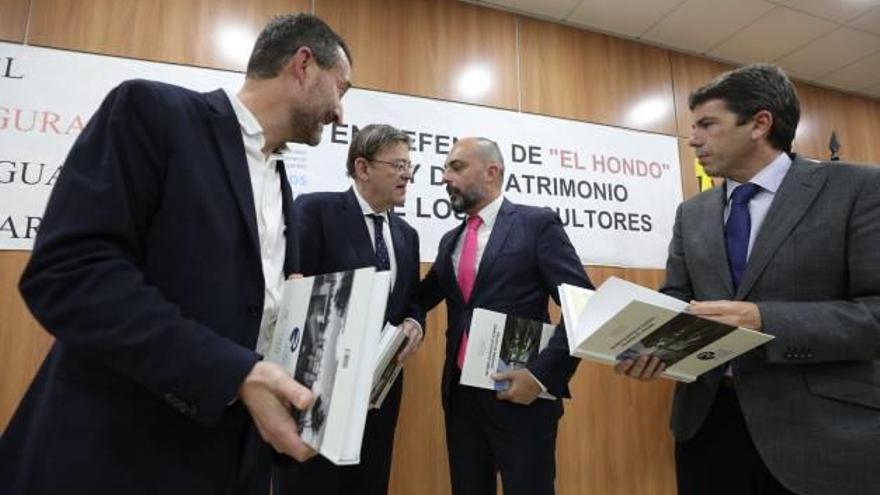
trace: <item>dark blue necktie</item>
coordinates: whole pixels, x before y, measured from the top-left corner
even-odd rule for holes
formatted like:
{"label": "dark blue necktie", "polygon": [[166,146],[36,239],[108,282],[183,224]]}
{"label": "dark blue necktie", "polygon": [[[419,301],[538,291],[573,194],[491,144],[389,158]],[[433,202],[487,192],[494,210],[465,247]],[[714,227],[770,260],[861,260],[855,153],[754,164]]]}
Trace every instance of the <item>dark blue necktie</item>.
{"label": "dark blue necktie", "polygon": [[383,215],[375,214],[367,214],[372,219],[374,224],[375,263],[376,271],[385,271],[390,270],[390,259],[383,233],[383,227],[385,219]]}
{"label": "dark blue necktie", "polygon": [[745,183],[735,188],[731,195],[729,214],[725,228],[725,237],[729,267],[735,291],[739,284],[746,265],[751,227],[751,220],[748,206],[751,199],[761,190],[760,186],[750,183]]}

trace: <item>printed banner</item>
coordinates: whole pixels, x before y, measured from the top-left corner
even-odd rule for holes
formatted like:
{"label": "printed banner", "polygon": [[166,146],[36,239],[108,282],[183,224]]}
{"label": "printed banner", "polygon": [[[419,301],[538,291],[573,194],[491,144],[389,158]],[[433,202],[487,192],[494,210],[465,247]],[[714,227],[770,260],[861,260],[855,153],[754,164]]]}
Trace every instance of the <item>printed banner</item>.
{"label": "printed banner", "polygon": [[[556,210],[584,264],[663,269],[676,206],[682,199],[678,146],[674,137],[543,116],[369,90],[353,89],[344,97],[345,124],[326,127],[320,147],[295,146],[285,161],[294,193],[347,189],[351,184],[344,171],[348,146],[356,130],[371,123],[389,123],[413,136],[411,157],[415,168],[405,207],[395,210],[420,232],[421,261],[433,262],[440,237],[464,218],[452,212],[442,180],[443,163],[456,139],[466,136],[482,136],[497,141],[505,158],[504,195],[512,201]],[[0,42],[0,249],[31,249],[47,201],[68,150],[106,94],[121,81],[134,78],[159,80],[205,92],[221,87],[236,90],[244,79],[240,73],[111,57]]]}

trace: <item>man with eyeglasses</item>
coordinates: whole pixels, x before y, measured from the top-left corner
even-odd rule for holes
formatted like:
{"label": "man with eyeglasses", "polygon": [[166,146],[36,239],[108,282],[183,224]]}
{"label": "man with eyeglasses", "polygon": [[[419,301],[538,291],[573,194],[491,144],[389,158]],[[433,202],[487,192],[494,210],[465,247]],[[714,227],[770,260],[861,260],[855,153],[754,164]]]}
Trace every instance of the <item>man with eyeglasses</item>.
{"label": "man with eyeglasses", "polygon": [[[392,285],[385,320],[402,327],[409,341],[397,357],[401,362],[418,349],[423,335],[424,312],[410,301],[419,281],[419,244],[417,231],[390,210],[396,206],[403,206],[412,172],[412,165],[409,158],[410,140],[408,135],[389,125],[376,124],[366,126],[356,133],[349,148],[346,173],[353,179],[353,186],[344,192],[323,192],[300,195],[293,203],[299,262],[298,271],[306,276],[373,266],[378,270],[391,270]],[[300,493],[386,495],[388,487],[395,429],[402,395],[402,380],[399,376],[379,409],[372,409],[368,415],[361,453],[361,464],[354,466],[336,466],[319,456],[304,463],[276,468],[276,493],[282,495]]]}

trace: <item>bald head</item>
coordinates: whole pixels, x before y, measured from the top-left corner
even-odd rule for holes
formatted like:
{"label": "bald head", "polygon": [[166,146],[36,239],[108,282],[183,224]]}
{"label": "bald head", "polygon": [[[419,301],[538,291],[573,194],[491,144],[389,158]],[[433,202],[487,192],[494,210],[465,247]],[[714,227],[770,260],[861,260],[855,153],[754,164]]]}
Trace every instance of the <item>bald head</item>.
{"label": "bald head", "polygon": [[473,215],[495,199],[501,194],[504,169],[503,157],[498,146],[494,141],[480,137],[467,137],[457,141],[448,155],[443,176],[453,209],[457,212],[466,212]]}
{"label": "bald head", "polygon": [[498,186],[500,187],[503,181],[504,169],[504,161],[503,156],[497,143],[487,138],[481,137],[466,137],[458,140],[453,148],[453,153],[456,147],[461,147],[465,150],[469,151],[479,164],[484,168],[493,165],[497,166],[498,172],[495,178]]}

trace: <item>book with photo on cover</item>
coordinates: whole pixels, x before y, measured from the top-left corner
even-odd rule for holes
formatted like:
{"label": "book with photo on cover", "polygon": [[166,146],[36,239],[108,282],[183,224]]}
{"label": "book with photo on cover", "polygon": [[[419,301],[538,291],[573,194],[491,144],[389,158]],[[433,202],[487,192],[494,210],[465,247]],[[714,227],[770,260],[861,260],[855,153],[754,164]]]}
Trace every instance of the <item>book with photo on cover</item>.
{"label": "book with photo on cover", "polygon": [[[555,325],[505,314],[476,307],[473,313],[469,331],[465,356],[459,384],[499,391],[504,390],[510,385],[507,381],[497,381],[492,378],[492,374],[511,371],[524,368],[536,359],[538,355],[547,345],[555,330]],[[551,395],[543,392],[539,397],[547,399],[556,399]]]}
{"label": "book with photo on cover", "polygon": [[361,446],[369,403],[375,359],[390,285],[390,271],[377,272],[370,267],[356,270],[286,280],[279,316],[271,335],[263,336],[259,340],[265,359],[280,364],[298,382],[311,389],[315,398],[313,406],[305,411],[293,411],[303,441],[336,465],[359,464]]}
{"label": "book with photo on cover", "polygon": [[740,355],[773,339],[773,336],[749,329],[719,323],[687,313],[688,303],[615,277],[611,277],[594,291],[565,284],[559,286],[560,299],[571,355],[613,365],[622,360],[647,355],[658,356],[667,367],[662,376],[684,382],[692,382],[700,375]]}
{"label": "book with photo on cover", "polygon": [[397,326],[387,323],[380,336],[370,399],[370,408],[380,408],[384,400],[403,368],[402,364],[397,362],[397,356],[407,343],[406,335],[404,334],[402,325]]}

